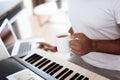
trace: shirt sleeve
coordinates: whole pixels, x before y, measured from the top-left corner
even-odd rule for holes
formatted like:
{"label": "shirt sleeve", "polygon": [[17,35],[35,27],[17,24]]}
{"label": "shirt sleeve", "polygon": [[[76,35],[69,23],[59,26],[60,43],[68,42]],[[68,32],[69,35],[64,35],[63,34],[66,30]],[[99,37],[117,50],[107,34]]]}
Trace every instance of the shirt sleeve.
{"label": "shirt sleeve", "polygon": [[114,13],[114,17],[116,21],[117,24],[120,24],[120,0],[113,0],[113,5]]}

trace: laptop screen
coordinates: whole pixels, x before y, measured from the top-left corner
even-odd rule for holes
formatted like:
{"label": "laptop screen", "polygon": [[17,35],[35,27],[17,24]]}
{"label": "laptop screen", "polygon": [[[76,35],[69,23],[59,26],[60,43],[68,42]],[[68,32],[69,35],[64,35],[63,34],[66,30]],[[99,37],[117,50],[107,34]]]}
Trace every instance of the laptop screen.
{"label": "laptop screen", "polygon": [[4,27],[1,32],[1,39],[6,47],[10,55],[11,55],[13,48],[13,47],[15,43],[15,39],[11,30],[9,26],[9,24],[5,24]]}

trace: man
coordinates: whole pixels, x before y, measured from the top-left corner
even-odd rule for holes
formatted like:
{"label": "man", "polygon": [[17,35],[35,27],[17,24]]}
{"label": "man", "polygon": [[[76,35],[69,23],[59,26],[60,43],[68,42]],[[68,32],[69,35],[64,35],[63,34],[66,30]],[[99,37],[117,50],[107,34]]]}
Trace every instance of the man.
{"label": "man", "polygon": [[[71,51],[76,55],[73,55],[70,61],[85,68],[100,74],[112,80],[120,80],[120,0],[68,0],[69,2],[69,16],[71,23],[73,27],[69,30],[72,34],[71,38],[73,39],[70,41],[70,45]],[[51,50],[55,52],[57,50],[56,47],[52,46],[48,44],[41,43],[41,46],[39,47],[44,47],[45,50]],[[74,30],[74,34],[73,32]],[[48,47],[45,47],[46,46]]]}

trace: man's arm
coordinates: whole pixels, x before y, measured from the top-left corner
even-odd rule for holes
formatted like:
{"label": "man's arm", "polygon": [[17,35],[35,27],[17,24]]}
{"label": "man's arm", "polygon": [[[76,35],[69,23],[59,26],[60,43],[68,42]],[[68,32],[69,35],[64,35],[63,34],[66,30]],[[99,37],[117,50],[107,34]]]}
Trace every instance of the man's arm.
{"label": "man's arm", "polygon": [[119,39],[113,40],[92,40],[93,49],[91,50],[94,52],[102,52],[110,54],[119,55],[120,55],[120,37]]}
{"label": "man's arm", "polygon": [[[100,52],[104,52],[109,54],[120,55],[120,37],[119,39],[111,40],[92,40],[93,44],[93,51]],[[118,24],[119,29],[120,28],[120,24]]]}
{"label": "man's arm", "polygon": [[101,52],[109,54],[118,55],[120,55],[120,37],[119,39],[111,40],[94,40],[90,39],[85,35],[82,33],[77,33],[73,34],[71,38],[73,39],[70,41],[70,45],[72,52],[76,54],[77,55],[81,56],[86,54],[90,52]]}

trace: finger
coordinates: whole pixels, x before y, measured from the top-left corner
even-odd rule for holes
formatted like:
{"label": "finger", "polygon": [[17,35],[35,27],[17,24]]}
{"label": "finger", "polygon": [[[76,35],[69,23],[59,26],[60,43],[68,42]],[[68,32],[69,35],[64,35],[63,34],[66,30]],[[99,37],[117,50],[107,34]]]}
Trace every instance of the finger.
{"label": "finger", "polygon": [[45,51],[48,51],[50,49],[44,48]]}
{"label": "finger", "polygon": [[71,38],[72,39],[81,39],[79,38],[83,37],[84,34],[82,33],[76,33],[72,35]]}
{"label": "finger", "polygon": [[83,52],[74,51],[76,50],[71,50],[73,53],[79,56],[82,56],[85,55],[81,53]]}
{"label": "finger", "polygon": [[39,42],[39,46],[38,47],[42,49],[46,47],[52,47],[52,46],[48,44],[43,42]]}
{"label": "finger", "polygon": [[75,39],[79,37],[78,34],[79,33],[76,33],[72,35],[71,38],[72,39],[74,40]]}
{"label": "finger", "polygon": [[78,46],[80,43],[80,41],[78,40],[70,40],[69,42],[69,46],[70,45]]}
{"label": "finger", "polygon": [[45,51],[49,51],[56,52],[56,50],[52,47],[48,47],[44,48]]}
{"label": "finger", "polygon": [[40,44],[39,43],[38,48],[44,48],[44,45]]}
{"label": "finger", "polygon": [[72,45],[70,46],[71,50],[74,50],[78,52],[81,50],[80,45],[79,47]]}
{"label": "finger", "polygon": [[79,52],[75,51],[76,50],[71,50],[74,54],[79,55]]}
{"label": "finger", "polygon": [[43,46],[47,46],[50,47],[51,45],[47,43],[43,42],[39,42],[39,44]]}

